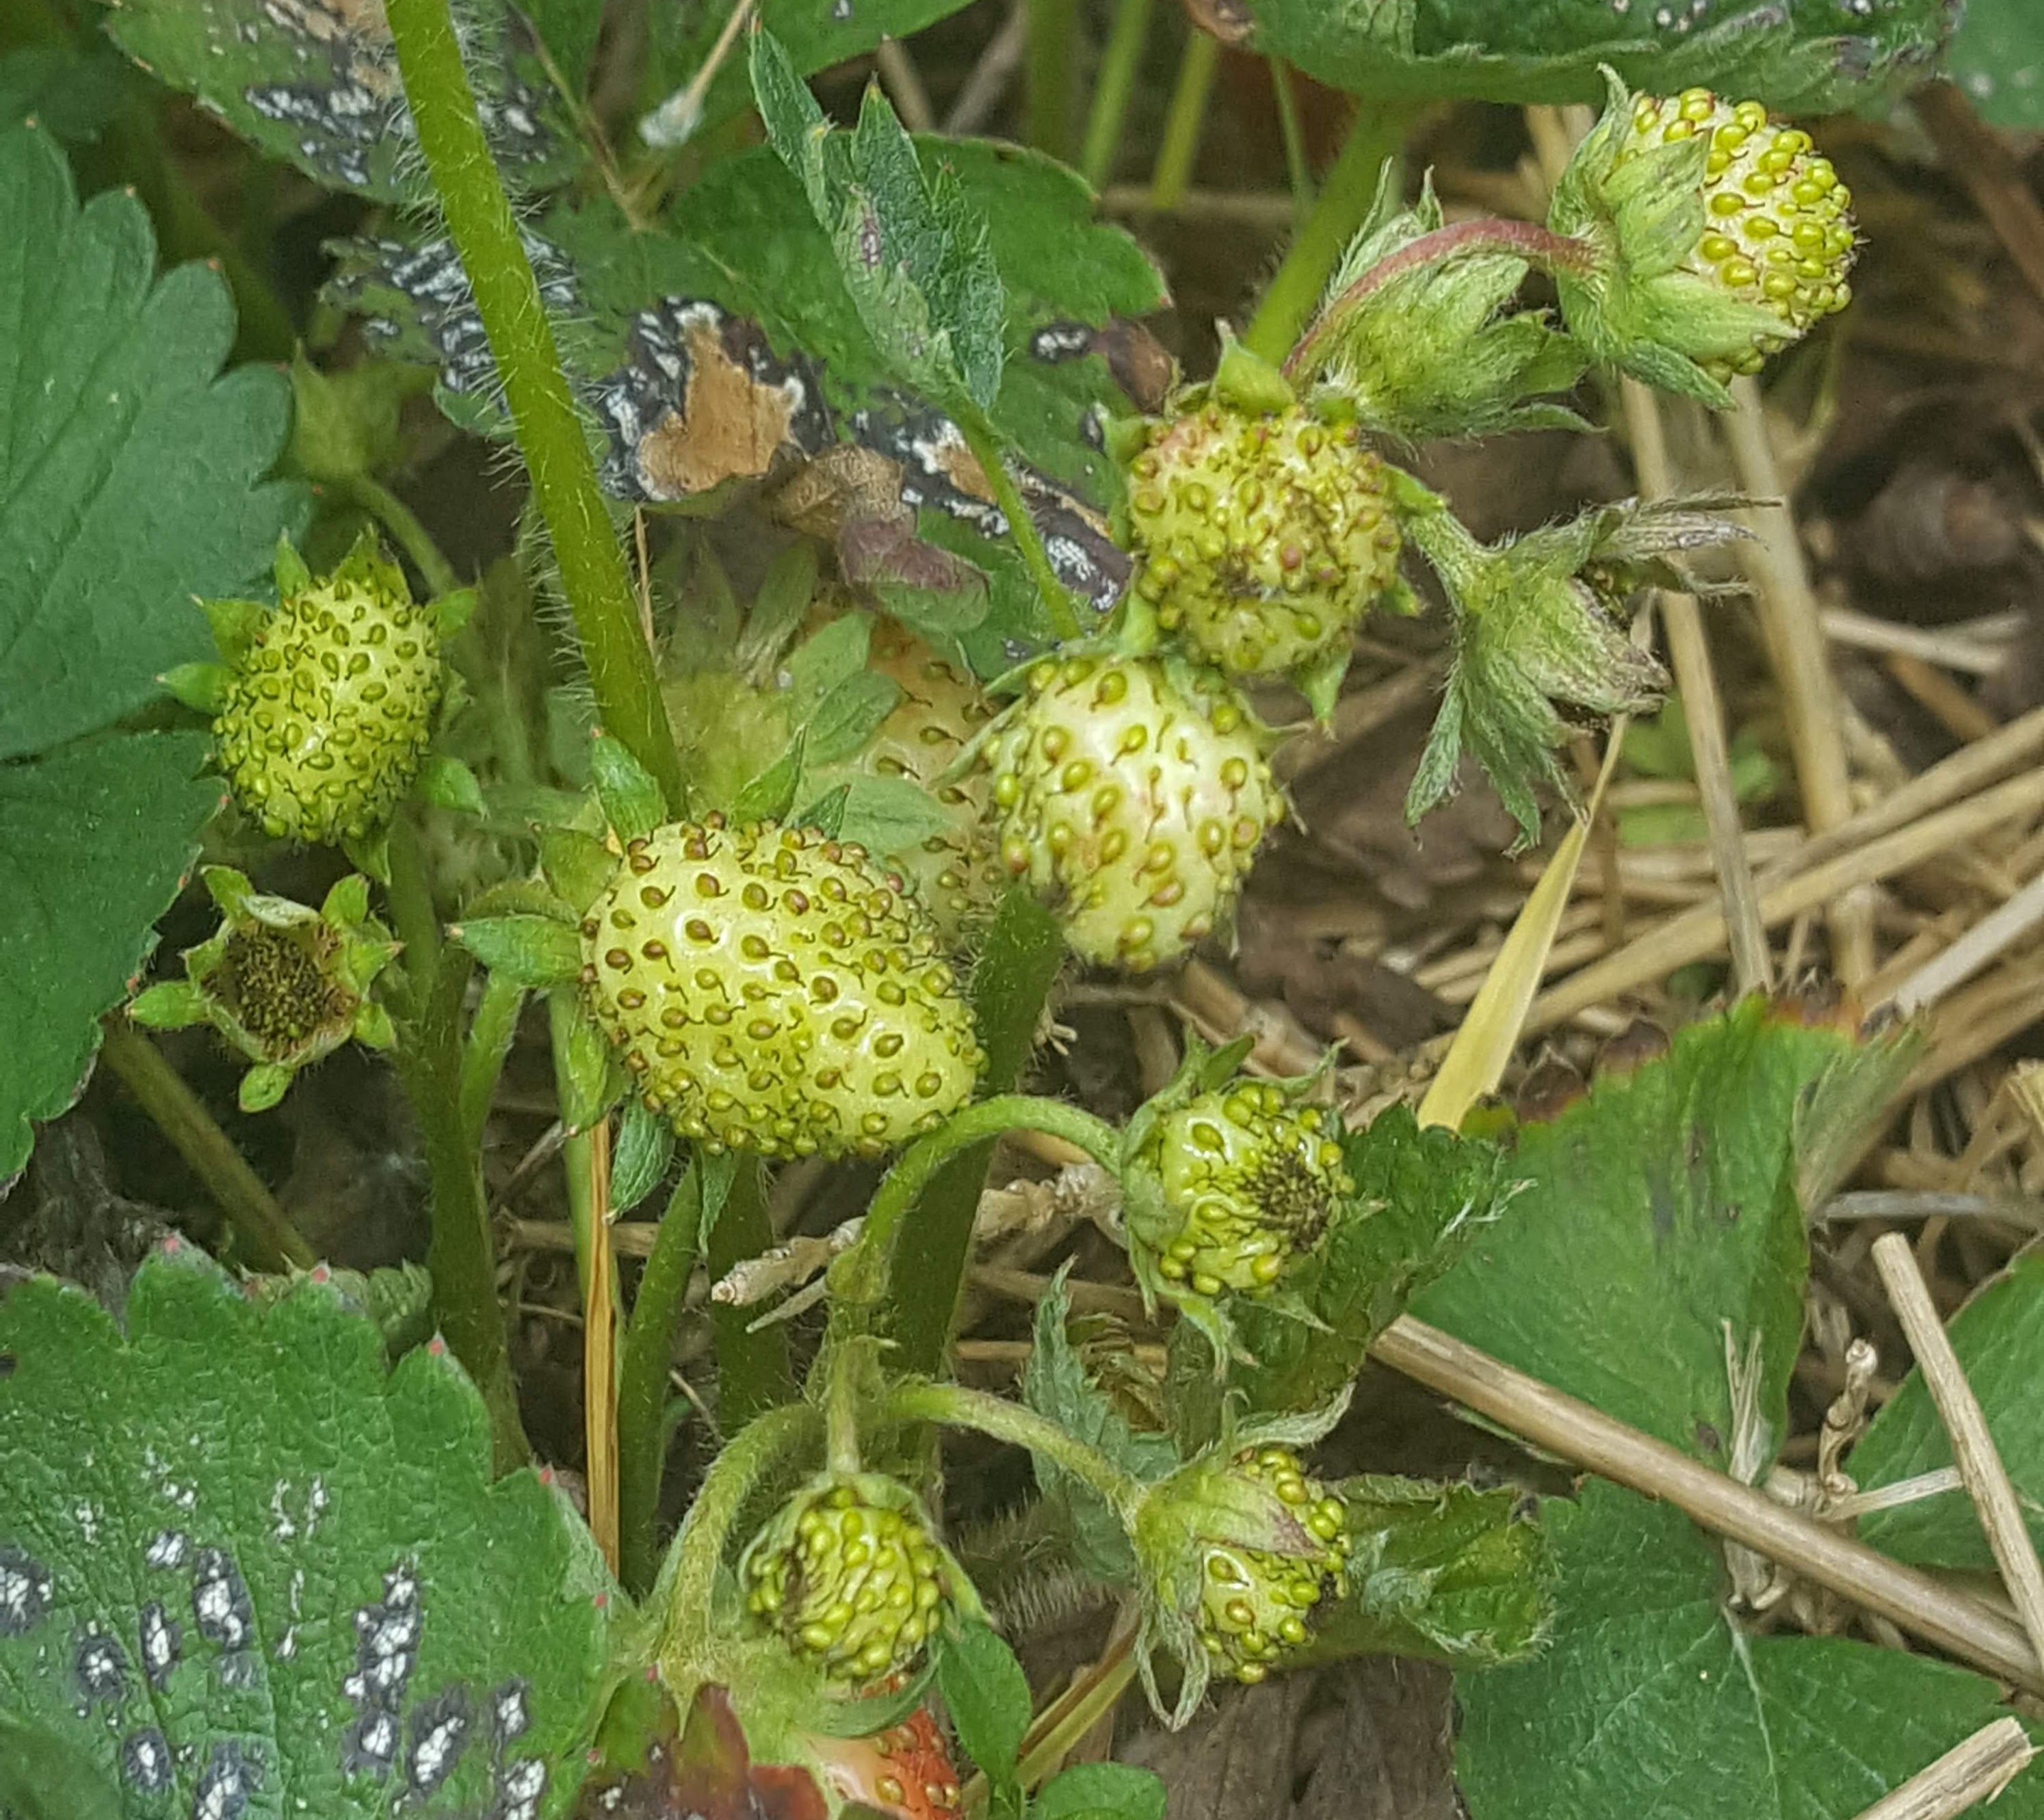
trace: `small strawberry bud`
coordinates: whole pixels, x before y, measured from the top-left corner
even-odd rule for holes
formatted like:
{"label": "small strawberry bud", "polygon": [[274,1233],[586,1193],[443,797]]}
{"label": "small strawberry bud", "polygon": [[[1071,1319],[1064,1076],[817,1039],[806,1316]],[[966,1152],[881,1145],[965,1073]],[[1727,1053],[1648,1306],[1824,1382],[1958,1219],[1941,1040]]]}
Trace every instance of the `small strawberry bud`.
{"label": "small strawberry bud", "polygon": [[766,822],[734,829],[714,816],[703,824],[672,824],[631,844],[611,887],[590,908],[582,925],[584,981],[596,1018],[624,1053],[646,1102],[685,1135],[713,1146],[747,1148],[768,1156],[876,1154],[935,1127],[970,1097],[983,1058],[957,978],[926,915],[859,848]]}
{"label": "small strawberry bud", "polygon": [[338,568],[325,579],[309,580],[295,557],[279,565],[279,604],[254,620],[244,648],[228,654],[232,668],[213,725],[217,761],[240,806],[272,837],[320,845],[364,837],[387,818],[410,785],[423,757],[444,688],[440,621],[432,609],[413,603],[401,571],[380,555],[367,533]]}
{"label": "small strawberry bud", "polygon": [[1130,467],[1131,531],[1143,564],[1134,585],[1165,631],[1178,633],[1199,656],[1235,677],[1270,676],[1301,670],[1347,648],[1356,624],[1395,579],[1400,537],[1386,496],[1384,468],[1353,425],[1331,425],[1299,406],[1256,414],[1215,401],[1155,425]]}
{"label": "small strawberry bud", "polygon": [[779,1633],[792,1653],[816,1664],[828,1680],[855,1691],[866,1691],[912,1665],[941,1620],[942,1608],[953,1591],[955,1569],[946,1552],[932,1539],[911,1494],[890,1480],[863,1476],[826,1481],[790,1499],[748,1549],[741,1566],[748,1610],[759,1629]]}
{"label": "small strawberry bud", "polygon": [[1138,1161],[1156,1175],[1170,1225],[1158,1236],[1156,1268],[1166,1280],[1211,1299],[1228,1290],[1254,1296],[1269,1293],[1295,1262],[1317,1246],[1336,1210],[1354,1190],[1324,1115],[1315,1106],[1294,1106],[1278,1084],[1244,1079],[1198,1097],[1159,1120],[1143,1145]]}
{"label": "small strawberry bud", "polygon": [[1284,810],[1246,705],[1218,675],[1156,659],[1072,656],[1039,663],[1029,675],[1027,694],[994,725],[980,758],[989,774],[1002,861],[1011,875],[1026,879],[1062,920],[1068,945],[1085,960],[1139,972],[1178,960],[1229,914],[1262,839]]}

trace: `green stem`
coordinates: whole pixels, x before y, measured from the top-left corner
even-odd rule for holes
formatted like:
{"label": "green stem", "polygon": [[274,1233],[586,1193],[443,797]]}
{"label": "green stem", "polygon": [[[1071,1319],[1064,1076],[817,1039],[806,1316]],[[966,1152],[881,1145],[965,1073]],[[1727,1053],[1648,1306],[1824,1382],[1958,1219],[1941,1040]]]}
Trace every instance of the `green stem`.
{"label": "green stem", "polygon": [[443,945],[430,991],[423,995],[417,1014],[402,1025],[395,1060],[421,1134],[431,1183],[432,1233],[428,1259],[434,1318],[448,1344],[480,1390],[490,1413],[496,1466],[505,1471],[529,1458],[509,1367],[503,1314],[497,1296],[494,1256],[478,1152],[468,1139],[463,1117],[461,1014],[472,967],[467,954],[454,945]]}
{"label": "green stem", "polygon": [[[718,1372],[719,1418],[726,1436],[735,1435],[764,1413],[793,1399],[796,1391],[785,1327],[777,1323],[751,1331],[756,1311],[750,1308],[717,1306],[713,1314]],[[764,1170],[756,1156],[741,1156],[724,1206],[712,1229],[707,1248],[707,1266],[714,1281],[738,1263],[758,1256],[774,1242],[764,1189]]]}
{"label": "green stem", "polygon": [[1155,0],[1118,0],[1116,14],[1096,80],[1081,160],[1081,170],[1089,184],[1097,191],[1110,179],[1121,143],[1128,105],[1147,47]]}
{"label": "green stem", "polygon": [[509,975],[494,971],[488,972],[463,1049],[459,1099],[464,1132],[471,1147],[480,1149],[494,1095],[513,1041],[524,1003],[525,989]]}
{"label": "green stem", "polygon": [[392,817],[388,830],[389,879],[387,894],[397,936],[403,945],[403,963],[413,1006],[423,1005],[432,988],[443,945],[440,921],[434,904],[418,828],[409,806],[402,804]]}
{"label": "green stem", "polygon": [[336,490],[378,521],[388,531],[419,571],[433,598],[456,591],[462,585],[455,570],[416,514],[402,499],[371,476],[359,474],[337,483]]}
{"label": "green stem", "polygon": [[471,286],[574,618],[601,721],[659,782],[672,809],[683,802],[678,756],[617,538],[598,485],[586,433],[564,374],[532,270],[479,121],[446,0],[388,0],[386,13],[423,157]]}
{"label": "green stem", "polygon": [[868,1206],[859,1242],[832,1268],[832,1287],[843,1299],[870,1307],[883,1299],[897,1229],[928,1183],[947,1162],[978,1145],[1019,1128],[1044,1132],[1073,1143],[1111,1171],[1120,1171],[1121,1139],[1117,1129],[1092,1114],[1062,1102],[1020,1094],[1004,1094],[967,1107],[905,1151],[881,1183]]}
{"label": "green stem", "polygon": [[1218,67],[1220,43],[1208,34],[1194,27],[1186,44],[1166,118],[1162,142],[1153,171],[1150,200],[1151,209],[1162,214],[1175,210],[1184,198],[1195,166],[1206,112]]}
{"label": "green stem", "polygon": [[835,1337],[824,1360],[824,1405],[827,1464],[832,1473],[843,1476],[855,1476],[862,1469],[857,1419],[859,1379],[864,1360],[863,1344],[856,1336]]}
{"label": "green stem", "polygon": [[1304,221],[1314,201],[1315,189],[1293,73],[1289,65],[1275,57],[1268,60],[1287,165],[1288,177],[1300,221]]}
{"label": "green stem", "polygon": [[[957,1317],[978,1210],[997,1141],[989,1137],[942,1166],[905,1222],[896,1253],[915,1257],[918,1267],[893,1279],[889,1288],[889,1334],[897,1347],[891,1362],[905,1373],[941,1376]],[[1026,887],[1012,887],[982,937],[971,983],[975,1022],[986,1056],[982,1089],[990,1093],[1010,1092],[1020,1083],[1035,1045],[1043,1008],[1064,962],[1063,933]]]}
{"label": "green stem", "polygon": [[1078,60],[1078,0],[1028,0],[1025,76],[1027,134],[1029,144],[1062,160],[1069,159],[1074,81]]}
{"label": "green stem", "polygon": [[990,424],[970,412],[959,412],[956,419],[974,456],[985,474],[1025,567],[1036,586],[1055,638],[1061,642],[1077,640],[1084,634],[1076,605],[1052,567],[1039,531],[1003,456],[999,441]]}
{"label": "green stem", "polygon": [[928,1422],[970,1429],[1046,1457],[1097,1492],[1127,1528],[1132,1528],[1145,1494],[1143,1486],[1094,1448],[1082,1441],[1055,1422],[1009,1399],[951,1383],[925,1382],[903,1385],[889,1397],[884,1409],[888,1418],[905,1425]]}
{"label": "green stem", "polygon": [[670,1691],[679,1691],[700,1673],[705,1660],[713,1656],[715,1591],[732,1529],[763,1479],[776,1464],[814,1437],[817,1413],[809,1403],[797,1403],[768,1410],[728,1443],[709,1469],[686,1514],[672,1551],[672,1572],[663,1578],[667,1611],[659,1653]]}
{"label": "green stem", "polygon": [[1385,160],[1397,154],[1404,140],[1411,116],[1398,104],[1362,100],[1343,149],[1323,182],[1317,200],[1287,252],[1243,338],[1248,350],[1274,364],[1281,364],[1310,316],[1343,251],[1363,222],[1376,197]]}
{"label": "green stem", "polygon": [[701,1173],[691,1166],[677,1186],[655,1236],[654,1245],[644,1268],[623,1339],[617,1411],[619,1458],[621,1579],[633,1597],[643,1597],[657,1573],[656,1530],[667,1442],[668,1379],[690,1280],[697,1260],[701,1218]]}
{"label": "green stem", "polygon": [[254,1268],[267,1272],[313,1268],[316,1255],[205,1105],[151,1040],[117,1014],[104,1024],[102,1058],[199,1179],[235,1229]]}

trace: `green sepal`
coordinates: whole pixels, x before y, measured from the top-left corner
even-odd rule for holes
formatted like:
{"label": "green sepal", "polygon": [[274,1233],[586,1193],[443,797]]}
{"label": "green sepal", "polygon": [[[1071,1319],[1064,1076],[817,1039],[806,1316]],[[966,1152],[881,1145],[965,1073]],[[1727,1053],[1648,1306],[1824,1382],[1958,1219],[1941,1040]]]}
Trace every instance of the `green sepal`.
{"label": "green sepal", "polygon": [[248,876],[234,868],[211,865],[201,868],[201,880],[219,910],[228,918],[256,914],[251,907],[259,897]]}
{"label": "green sepal", "polygon": [[167,692],[186,707],[209,716],[217,714],[224,702],[234,672],[229,666],[221,663],[198,662],[175,666],[157,679]]}
{"label": "green sepal", "polygon": [[563,1118],[572,1133],[589,1129],[626,1095],[628,1078],[605,1033],[590,1013],[579,989],[557,984],[549,991],[549,1008],[555,1034],[555,1067]]}
{"label": "green sepal", "polygon": [[335,883],[322,901],[319,913],[321,919],[335,929],[344,932],[364,922],[369,914],[368,879],[360,873],[350,873]]}
{"label": "green sepal", "polygon": [[768,679],[778,668],[815,600],[819,565],[817,547],[810,539],[802,537],[777,555],[763,577],[736,642],[733,665],[741,674],[762,682]]}
{"label": "green sepal", "polygon": [[280,536],[273,562],[273,579],[280,598],[304,591],[311,586],[313,579],[310,569],[286,534]]}
{"label": "green sepal", "polygon": [[344,853],[356,870],[388,888],[390,881],[390,833],[387,822],[374,827],[366,836],[346,836],[340,843]]}
{"label": "green sepal", "polygon": [[466,627],[478,605],[479,594],[476,587],[460,587],[434,598],[430,604],[440,636],[444,641],[451,640]]}
{"label": "green sepal", "polygon": [[542,871],[554,891],[578,918],[597,900],[617,875],[619,859],[600,839],[574,829],[540,824],[535,829]]}
{"label": "green sepal", "polygon": [[396,1046],[395,1027],[386,1008],[375,1001],[365,1001],[356,1014],[353,1032],[355,1040],[370,1048],[386,1052]]}
{"label": "green sepal", "polygon": [[1292,407],[1297,401],[1292,386],[1279,368],[1239,341],[1225,321],[1219,325],[1223,348],[1210,387],[1211,398],[1248,416],[1273,414]]}
{"label": "green sepal", "polygon": [[199,598],[197,602],[206,618],[221,660],[232,670],[237,666],[275,609],[261,602],[242,598]]}
{"label": "green sepal", "polygon": [[667,1172],[675,1149],[675,1134],[670,1125],[636,1098],[627,1099],[620,1112],[613,1155],[611,1183],[611,1203],[613,1214],[622,1214],[636,1207],[658,1187]]}
{"label": "green sepal", "polygon": [[130,1000],[127,1014],[133,1022],[156,1029],[177,1029],[207,1021],[209,1015],[206,998],[198,987],[188,979],[165,981],[147,988]]}
{"label": "green sepal", "polygon": [[425,759],[414,780],[413,790],[420,800],[434,807],[482,818],[487,813],[481,785],[473,770],[461,760],[442,753],[432,753]]}
{"label": "green sepal", "polygon": [[593,782],[607,820],[620,840],[627,842],[648,836],[667,821],[667,808],[659,785],[620,742],[600,730],[591,737],[590,765]]}
{"label": "green sepal", "polygon": [[450,935],[492,972],[503,973],[524,986],[542,988],[568,985],[578,979],[583,963],[580,938],[574,929],[550,918],[528,914],[468,918],[451,928]]}
{"label": "green sepal", "polygon": [[1291,681],[1308,703],[1316,724],[1324,729],[1330,727],[1345,676],[1354,660],[1353,641],[1344,641],[1311,664],[1293,673]]}
{"label": "green sepal", "polygon": [[793,809],[802,775],[805,737],[799,730],[786,750],[770,766],[751,779],[741,789],[731,807],[732,819],[742,825],[758,821],[784,821]]}
{"label": "green sepal", "polygon": [[290,1088],[295,1071],[278,1064],[259,1064],[248,1071],[240,1081],[237,1091],[237,1103],[241,1112],[252,1115],[272,1108],[279,1103]]}
{"label": "green sepal", "polygon": [[550,888],[548,883],[528,877],[501,879],[478,893],[466,905],[465,915],[468,919],[524,914],[546,918],[571,927],[579,926],[579,914]]}

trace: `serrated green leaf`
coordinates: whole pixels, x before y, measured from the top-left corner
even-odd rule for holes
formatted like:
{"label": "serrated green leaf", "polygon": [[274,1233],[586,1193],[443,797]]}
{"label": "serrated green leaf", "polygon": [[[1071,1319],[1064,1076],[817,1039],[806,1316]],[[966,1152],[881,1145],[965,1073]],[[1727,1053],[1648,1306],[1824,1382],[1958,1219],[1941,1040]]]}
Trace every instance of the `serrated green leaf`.
{"label": "serrated green leaf", "polygon": [[198,776],[206,742],[194,733],[120,734],[78,743],[36,763],[0,766],[0,1026],[9,1036],[0,1047],[0,1183],[10,1179],[25,1161],[31,1144],[30,1121],[54,1118],[68,1106],[98,1045],[98,1017],[120,1002],[155,942],[152,923],[170,905],[197,852],[200,833],[221,800],[217,785]]}
{"label": "serrated green leaf", "polygon": [[620,1214],[631,1211],[656,1189],[666,1175],[675,1149],[675,1134],[670,1124],[635,1097],[628,1099],[621,1109],[612,1165],[611,1199],[613,1212]]}
{"label": "serrated green leaf", "polygon": [[1030,1820],[1164,1820],[1168,1800],[1165,1784],[1154,1772],[1120,1761],[1074,1764],[1050,1780],[1032,1799],[1029,1808]]}
{"label": "serrated green leaf", "polygon": [[304,1279],[275,1300],[252,1301],[201,1253],[185,1245],[144,1264],[128,1295],[125,1333],[95,1302],[44,1278],[17,1286],[0,1305],[0,1561],[29,1591],[0,1625],[0,1705],[66,1737],[123,1786],[128,1814],[238,1812],[221,1791],[238,1787],[249,1812],[271,1810],[284,1791],[323,1817],[489,1810],[516,1776],[534,1780],[535,1812],[558,1815],[574,1792],[605,1666],[608,1578],[586,1533],[559,1494],[524,1471],[491,1484],[488,1420],[478,1393],[440,1347],[417,1349],[386,1374],[378,1329],[331,1288]]}
{"label": "serrated green leaf", "polygon": [[145,212],[131,194],[109,190],[79,209],[63,158],[48,133],[25,127],[0,134],[0,398],[9,401],[5,446],[0,446],[0,645],[9,655],[0,706],[0,760],[22,756],[106,725],[157,698],[156,676],[176,664],[211,656],[194,594],[229,594],[267,568],[280,533],[295,522],[303,500],[299,488],[258,483],[284,442],[289,388],[275,371],[251,367],[218,376],[233,335],[232,305],[217,273],[190,264],[156,279],[154,240]]}
{"label": "serrated green leaf", "polygon": [[[1109,1396],[1094,1382],[1067,1335],[1070,1300],[1062,1272],[1038,1307],[1034,1323],[1035,1344],[1024,1372],[1022,1391],[1025,1403],[1146,1483],[1166,1477],[1181,1464],[1178,1451],[1166,1435],[1135,1431]],[[1136,1584],[1141,1574],[1122,1521],[1098,1495],[1044,1456],[1037,1456],[1035,1471],[1046,1505],[1074,1542],[1078,1559],[1089,1571],[1113,1583]]]}
{"label": "serrated green leaf", "polygon": [[1610,0],[1352,0],[1335,7],[1318,0],[1250,0],[1255,48],[1291,62],[1320,81],[1362,94],[1412,99],[1474,98],[1516,103],[1593,102],[1601,98],[1599,65],[1611,65],[1632,87],[1664,95],[1698,83],[1786,111],[1835,111],[1866,103],[1931,74],[1956,15],[1944,0],[1893,0],[1864,13],[1832,0],[1719,0],[1699,12],[1691,6],[1617,6]]}
{"label": "serrated green leaf", "polygon": [[487,968],[527,987],[545,988],[571,983],[578,978],[583,963],[580,935],[576,929],[550,916],[515,914],[469,918],[451,930],[455,939]]}
{"label": "serrated green leaf", "polygon": [[1529,1500],[1510,1487],[1484,1491],[1469,1486],[1370,1476],[1347,1481],[1338,1488],[1346,1509],[1351,1553],[1341,1599],[1316,1615],[1309,1654],[1317,1660],[1368,1653],[1388,1653],[1440,1660],[1458,1668],[1486,1668],[1522,1658],[1539,1645],[1553,1620],[1552,1570],[1541,1532],[1530,1518]]}
{"label": "serrated green leaf", "polygon": [[959,1739],[973,1760],[995,1786],[1012,1785],[1020,1745],[1033,1713],[1028,1680],[1009,1645],[985,1622],[967,1619],[945,1639],[937,1663],[936,1681]]}
{"label": "serrated green leaf", "polygon": [[[2044,1252],[2019,1256],[2007,1272],[1984,1287],[1949,1324],[1948,1333],[2023,1505],[2033,1539],[2044,1547],[2044,1399],[2037,1391],[2040,1360],[2044,1360]],[[1849,1460],[1849,1470],[1864,1491],[1874,1489],[1954,1464],[1950,1441],[1919,1371],[1912,1370],[1895,1396],[1883,1406]],[[1862,1518],[1859,1533],[1870,1544],[1906,1561],[1939,1568],[1994,1571],[1995,1564],[1970,1499],[1963,1490],[1956,1490]]]}
{"label": "serrated green leaf", "polygon": [[[162,81],[189,93],[267,155],[291,163],[323,186],[344,187],[382,201],[428,204],[433,198],[382,8],[328,0],[126,0],[110,15],[107,29],[117,44]],[[463,47],[496,156],[529,188],[543,187],[569,176],[586,156],[516,14],[502,0],[475,0],[463,13]],[[544,0],[542,13],[569,0]]]}
{"label": "serrated green leaf", "polygon": [[[1688,1820],[1850,1820],[2002,1711],[1993,1683],[1923,1656],[1837,1638],[1748,1636],[1725,1610],[1726,1577],[1716,1550],[1678,1510],[1593,1479],[1577,1502],[1549,1501],[1542,1521],[1556,1561],[1558,1619],[1546,1649],[1527,1664],[1458,1677],[1457,1778],[1473,1820],[1636,1820],[1667,1814]],[[2044,1810],[2044,1780],[2018,1776],[1992,1810],[1997,1820],[2029,1820]]]}
{"label": "serrated green leaf", "polygon": [[1450,1267],[1474,1240],[1489,1234],[1496,1222],[1516,1220],[1514,1168],[1492,1143],[1462,1138],[1440,1127],[1420,1128],[1409,1107],[1389,1108],[1366,1130],[1344,1135],[1344,1164],[1357,1187],[1350,1208],[1336,1217],[1320,1256],[1301,1270],[1299,1296],[1319,1325],[1315,1326],[1244,1299],[1231,1299],[1228,1308],[1243,1349],[1255,1364],[1236,1366],[1230,1379],[1259,1411],[1300,1410],[1318,1407],[1354,1379],[1372,1338],[1401,1312],[1408,1299]]}
{"label": "serrated green leaf", "polygon": [[2044,17],[2030,0],[1968,0],[1946,63],[1947,74],[1963,87],[1983,119],[1994,125],[2025,132],[2044,127]]}
{"label": "serrated green leaf", "polygon": [[1415,1313],[1460,1337],[1723,1470],[1731,1466],[1739,1427],[1727,1358],[1758,1345],[1758,1379],[1742,1464],[1770,1461],[1785,1433],[1787,1382],[1801,1333],[1808,1249],[1796,1191],[1797,1104],[1832,1070],[1886,1069],[1892,1056],[1883,1042],[1860,1045],[1837,1028],[1805,1026],[1756,997],[1676,1035],[1671,1052],[1627,1074],[1602,1075],[1552,1122],[1521,1125],[1508,1167],[1527,1184],[1508,1218],[1482,1234],[1454,1269],[1414,1302]]}

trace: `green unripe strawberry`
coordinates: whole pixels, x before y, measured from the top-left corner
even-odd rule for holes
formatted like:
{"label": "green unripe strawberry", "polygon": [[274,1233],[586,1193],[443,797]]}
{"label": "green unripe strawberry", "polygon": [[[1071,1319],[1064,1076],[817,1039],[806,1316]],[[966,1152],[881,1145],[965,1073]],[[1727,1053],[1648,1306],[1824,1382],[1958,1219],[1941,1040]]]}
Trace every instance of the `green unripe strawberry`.
{"label": "green unripe strawberry", "polygon": [[912,1666],[941,1621],[942,1608],[953,1591],[954,1572],[947,1553],[932,1537],[909,1493],[890,1482],[863,1476],[813,1487],[788,1503],[748,1550],[740,1568],[749,1611],[760,1627],[778,1633],[792,1652],[816,1664],[829,1680],[863,1691]]}
{"label": "green unripe strawberry", "polygon": [[1295,1105],[1279,1086],[1243,1079],[1221,1090],[1204,1093],[1159,1120],[1143,1147],[1139,1160],[1157,1176],[1165,1207],[1178,1222],[1158,1248],[1158,1269],[1165,1278],[1211,1299],[1228,1289],[1254,1296],[1270,1291],[1294,1262],[1317,1246],[1335,1211],[1354,1189],[1325,1114],[1316,1107]]}
{"label": "green unripe strawberry", "polygon": [[1852,295],[1848,281],[1856,243],[1849,190],[1801,129],[1772,122],[1758,102],[1727,103],[1700,87],[1669,99],[1640,95],[1632,102],[1630,141],[1617,151],[1616,168],[1649,148],[1705,139],[1705,228],[1684,265],[1731,297],[1770,311],[1782,324],[1779,337],[1757,339],[1752,348],[1721,361],[1704,363],[1716,377],[1758,371],[1767,356],[1799,339],[1821,317],[1845,309]]}
{"label": "green unripe strawberry", "polygon": [[713,1146],[744,1147],[770,1156],[876,1154],[935,1127],[970,1096],[982,1059],[969,1010],[928,918],[857,847],[769,822],[732,829],[714,814],[700,824],[671,824],[630,844],[615,879],[582,922],[584,980],[597,1019],[621,1050],[648,1106],[670,1118],[678,1132]]}
{"label": "green unripe strawberry", "polygon": [[1335,1591],[1346,1568],[1349,1552],[1343,1506],[1306,1474],[1296,1453],[1275,1445],[1243,1450],[1228,1470],[1234,1498],[1249,1489],[1267,1493],[1290,1510],[1307,1541],[1295,1552],[1258,1549],[1225,1535],[1203,1537],[1199,1545],[1200,1606],[1194,1623],[1213,1672],[1247,1683],[1261,1681],[1291,1651],[1308,1642],[1315,1609]]}
{"label": "green unripe strawberry", "polygon": [[217,762],[240,806],[273,837],[320,845],[364,837],[390,816],[420,768],[444,689],[440,618],[432,607],[413,603],[402,571],[366,537],[331,575],[315,580],[297,571],[302,586],[281,586],[279,605],[256,621],[246,645],[235,655],[213,723]]}
{"label": "green unripe strawberry", "polygon": [[1134,585],[1165,630],[1178,633],[1197,655],[1235,677],[1256,677],[1297,671],[1346,649],[1357,622],[1396,578],[1400,536],[1386,496],[1385,468],[1353,425],[1333,426],[1299,406],[1255,414],[1214,402],[1154,426],[1130,464],[1130,528],[1142,565]]}
{"label": "green unripe strawberry", "polygon": [[1001,860],[1011,875],[1027,879],[1060,917],[1069,946],[1087,960],[1139,972],[1179,959],[1231,911],[1262,838],[1285,810],[1247,708],[1218,674],[1153,658],[1070,657],[1041,662],[1029,672],[1026,693],[996,724],[981,757],[990,775]]}
{"label": "green unripe strawberry", "polygon": [[900,779],[918,787],[944,812],[950,825],[910,848],[889,855],[948,946],[956,948],[974,922],[993,910],[1003,883],[997,852],[986,822],[989,788],[983,773],[952,774],[970,740],[994,718],[995,710],[974,677],[889,620],[875,625],[868,668],[897,683],[901,698],[866,747],[857,764],[870,775]]}

